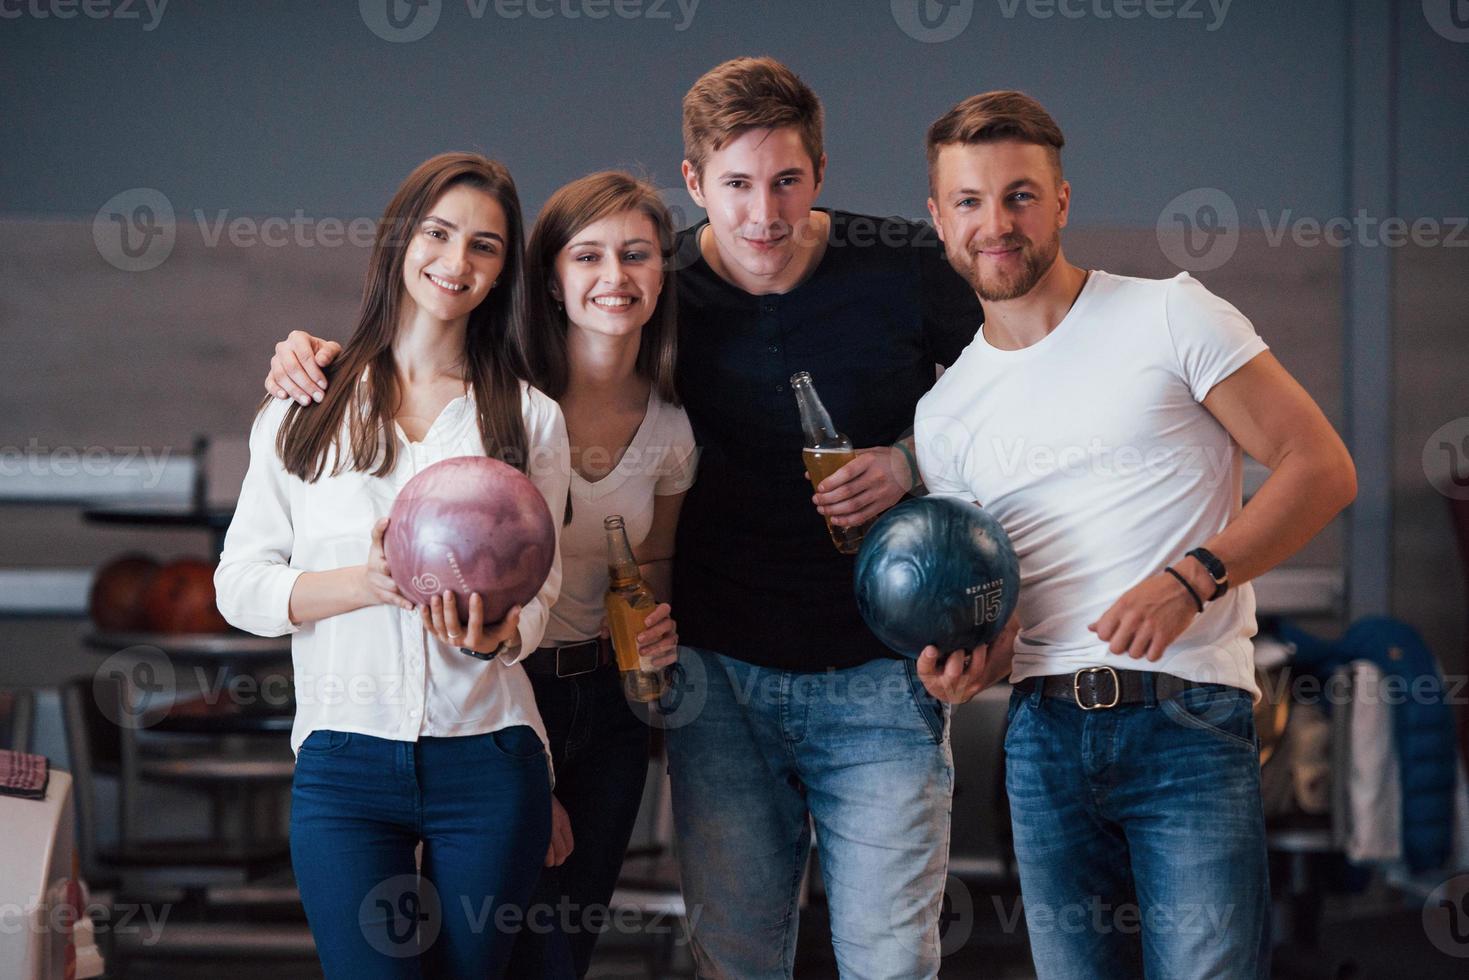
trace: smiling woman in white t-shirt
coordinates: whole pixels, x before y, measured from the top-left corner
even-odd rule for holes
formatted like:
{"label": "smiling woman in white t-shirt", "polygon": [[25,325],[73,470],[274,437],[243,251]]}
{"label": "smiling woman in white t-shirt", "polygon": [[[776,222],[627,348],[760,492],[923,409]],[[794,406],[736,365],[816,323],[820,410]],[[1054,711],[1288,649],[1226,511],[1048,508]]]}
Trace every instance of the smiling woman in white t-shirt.
{"label": "smiling woman in white t-shirt", "polygon": [[[565,511],[569,463],[564,417],[555,402],[521,380],[525,326],[521,213],[515,187],[504,167],[474,154],[436,156],[412,172],[388,205],[376,235],[358,325],[330,373],[341,382],[320,393],[315,409],[267,399],[252,429],[250,465],[215,578],[220,610],[232,624],[260,635],[291,635],[297,707],[292,743],[297,755],[290,828],[293,868],[326,977],[497,976],[503,971],[513,937],[482,925],[485,915],[521,914],[536,884],[550,835],[550,778],[543,727],[522,660],[539,646],[562,579],[559,558],[538,595],[497,624],[480,624],[478,596],[471,609],[475,647],[498,654],[488,662],[467,656],[432,630],[387,575],[382,543],[385,518],[397,491],[414,475],[443,458],[474,454],[491,455],[526,469],[554,515]],[[421,844],[421,883],[414,851]]]}
{"label": "smiling woman in white t-shirt", "polygon": [[[531,928],[520,932],[507,976],[561,977],[586,974],[638,811],[647,770],[649,730],[624,701],[615,661],[605,639],[603,597],[609,583],[603,517],[621,514],[642,572],[660,599],[668,596],[677,516],[696,469],[693,432],[675,393],[676,325],[672,219],[655,188],[624,173],[601,171],[558,189],[543,207],[526,250],[531,331],[527,338],[528,378],[561,404],[570,438],[570,518],[560,537],[563,580],[539,649],[524,660],[556,759],[554,829],[545,874],[530,907]],[[297,331],[277,346],[265,387],[279,398],[311,399],[324,385],[317,368],[337,358],[337,345]],[[661,669],[676,661],[678,639],[670,608],[663,602],[649,615],[639,651]],[[435,608],[430,623],[443,639],[462,627]]]}

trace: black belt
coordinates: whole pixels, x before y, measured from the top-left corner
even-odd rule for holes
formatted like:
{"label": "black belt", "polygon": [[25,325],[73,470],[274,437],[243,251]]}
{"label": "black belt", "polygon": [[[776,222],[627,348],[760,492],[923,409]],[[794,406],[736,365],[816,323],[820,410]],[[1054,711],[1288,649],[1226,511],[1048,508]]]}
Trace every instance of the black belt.
{"label": "black belt", "polygon": [[588,673],[616,662],[610,641],[604,637],[558,647],[552,646],[541,647],[521,662],[529,674],[540,676],[566,678]]}
{"label": "black belt", "polygon": [[1016,683],[1014,688],[1023,694],[1032,694],[1039,683],[1044,697],[1062,698],[1086,710],[1102,709],[1169,699],[1187,690],[1208,685],[1166,673],[1112,668],[1108,665],[1081,669],[1071,674],[1030,677]]}

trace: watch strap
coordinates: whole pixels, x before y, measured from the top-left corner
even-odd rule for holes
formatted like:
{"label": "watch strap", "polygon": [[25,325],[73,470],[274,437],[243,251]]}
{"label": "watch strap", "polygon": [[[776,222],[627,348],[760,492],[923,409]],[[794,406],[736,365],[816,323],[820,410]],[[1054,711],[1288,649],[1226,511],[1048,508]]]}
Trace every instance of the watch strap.
{"label": "watch strap", "polygon": [[1217,599],[1226,593],[1229,585],[1227,568],[1219,558],[1204,547],[1197,547],[1187,552],[1185,557],[1192,557],[1201,564],[1214,582],[1215,588],[1213,593],[1209,598],[1209,602]]}

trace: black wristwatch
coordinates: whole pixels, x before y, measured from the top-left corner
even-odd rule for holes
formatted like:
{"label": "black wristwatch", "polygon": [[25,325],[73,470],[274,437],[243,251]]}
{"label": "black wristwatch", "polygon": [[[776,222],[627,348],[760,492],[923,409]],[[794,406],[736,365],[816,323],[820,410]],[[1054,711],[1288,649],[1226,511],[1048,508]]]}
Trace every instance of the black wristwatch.
{"label": "black wristwatch", "polygon": [[1193,557],[1203,566],[1214,582],[1215,589],[1208,601],[1213,601],[1225,594],[1229,586],[1227,569],[1223,562],[1211,552],[1201,546],[1186,553],[1186,557]]}
{"label": "black wristwatch", "polygon": [[459,648],[460,652],[471,657],[485,661],[493,660],[500,656],[513,650],[518,653],[520,646],[520,642],[518,638],[504,641],[489,653],[483,653],[464,647]]}

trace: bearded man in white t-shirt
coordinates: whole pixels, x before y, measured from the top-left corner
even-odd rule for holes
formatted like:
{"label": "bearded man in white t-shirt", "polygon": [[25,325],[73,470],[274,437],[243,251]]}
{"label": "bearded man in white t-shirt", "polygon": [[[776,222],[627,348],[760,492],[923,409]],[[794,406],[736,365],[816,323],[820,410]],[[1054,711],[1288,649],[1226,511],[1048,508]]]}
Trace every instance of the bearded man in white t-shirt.
{"label": "bearded man in white t-shirt", "polygon": [[[919,673],[934,696],[962,703],[1011,662],[1012,695],[1005,747],[1015,846],[1033,955],[1039,977],[1249,977],[1268,975],[1269,892],[1253,706],[1254,597],[1248,582],[1295,553],[1355,496],[1355,471],[1348,451],[1312,399],[1273,357],[1244,315],[1187,275],[1150,281],[1077,268],[1061,252],[1071,190],[1061,171],[1062,132],[1041,105],[1019,92],[990,92],[965,100],[932,125],[928,134],[929,208],[951,264],[972,284],[985,310],[982,330],[916,409],[917,458],[929,491],[978,501],[1004,525],[1019,555],[1022,583],[1017,634],[943,663],[932,646],[920,658]],[[1246,507],[1241,505],[1242,450],[1272,472]]]}

